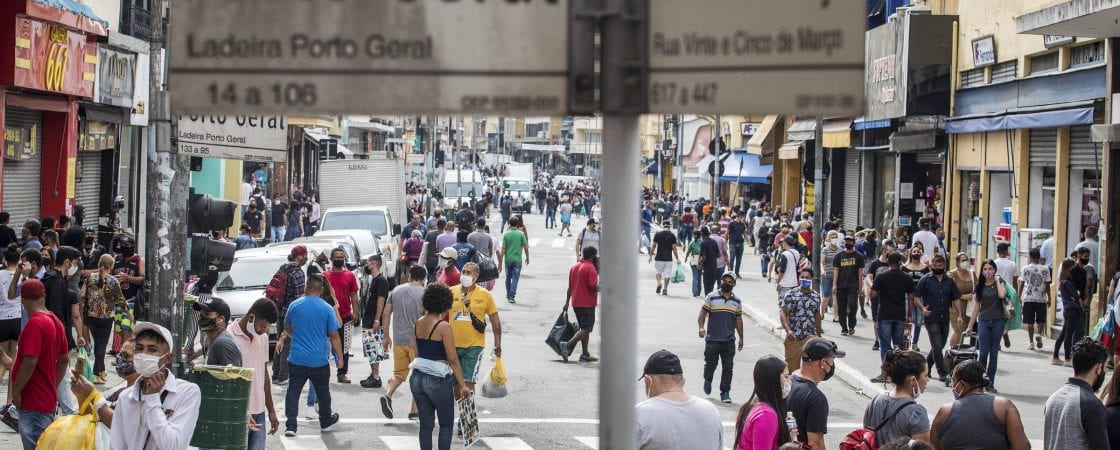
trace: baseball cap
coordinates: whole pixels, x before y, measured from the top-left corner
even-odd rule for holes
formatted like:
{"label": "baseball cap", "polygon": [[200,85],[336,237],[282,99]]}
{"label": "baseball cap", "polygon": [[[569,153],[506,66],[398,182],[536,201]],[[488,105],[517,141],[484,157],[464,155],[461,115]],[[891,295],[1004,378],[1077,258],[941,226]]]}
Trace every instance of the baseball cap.
{"label": "baseball cap", "polygon": [[458,259],[458,252],[454,248],[448,247],[442,250],[439,255],[441,258],[448,259]]}
{"label": "baseball cap", "polygon": [[595,218],[590,218],[587,220],[587,224],[596,224],[598,223]]}
{"label": "baseball cap", "polygon": [[802,361],[817,361],[829,357],[842,358],[846,356],[846,352],[841,351],[833,341],[818,337],[815,337],[806,342],[803,347],[802,356]]}
{"label": "baseball cap", "polygon": [[734,274],[730,272],[724,272],[721,277],[721,281],[726,278],[730,278],[733,282],[737,280]]}
{"label": "baseball cap", "polygon": [[299,245],[292,248],[289,254],[293,257],[306,256],[307,254],[307,250],[306,246]]}
{"label": "baseball cap", "polygon": [[851,235],[845,235],[844,240],[845,241],[853,241],[853,243],[856,239],[855,236]]}
{"label": "baseball cap", "polygon": [[144,331],[149,330],[154,331],[160,335],[170,347],[173,347],[173,341],[171,332],[166,328],[160,325],[150,322],[145,322],[137,322],[133,330],[134,336],[137,336]]}
{"label": "baseball cap", "polygon": [[20,284],[21,295],[23,298],[32,299],[41,299],[45,297],[45,288],[41,281],[34,279],[29,279]]}
{"label": "baseball cap", "polygon": [[113,203],[124,203],[125,201],[124,197],[122,195],[118,195],[114,198]]}
{"label": "baseball cap", "polygon": [[210,297],[206,302],[201,301],[192,303],[192,308],[197,311],[206,312],[216,312],[225,318],[227,324],[230,322],[231,314],[229,306],[223,299],[216,297]]}
{"label": "baseball cap", "polygon": [[645,364],[643,371],[643,375],[674,374],[683,374],[683,370],[678,356],[666,350],[661,350],[654,353],[650,356]]}

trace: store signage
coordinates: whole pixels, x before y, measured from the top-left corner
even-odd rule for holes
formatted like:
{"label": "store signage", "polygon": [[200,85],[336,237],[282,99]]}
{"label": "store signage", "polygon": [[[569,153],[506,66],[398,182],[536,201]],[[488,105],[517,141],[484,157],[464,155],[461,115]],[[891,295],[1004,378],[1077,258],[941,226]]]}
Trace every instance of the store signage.
{"label": "store signage", "polygon": [[136,67],[134,80],[139,81],[134,83],[132,107],[130,118],[130,124],[136,126],[148,126],[149,84],[149,78],[150,70],[149,66],[150,58],[148,54],[137,54],[135,67]]}
{"label": "store signage", "polygon": [[219,2],[211,0],[177,0],[171,5],[177,31],[170,36],[171,90],[175,109],[182,113],[232,112],[273,114],[402,113],[480,114],[503,113],[525,116],[559,116],[568,113],[570,0],[526,1],[434,1],[369,0],[353,1],[258,0]]}
{"label": "store signage", "polygon": [[740,114],[744,111],[805,115],[860,115],[863,111],[863,96],[865,6],[862,0],[835,0],[820,2],[777,0],[754,0],[749,3],[751,13],[729,14],[720,12],[742,10],[744,2],[727,0],[691,0],[687,1],[650,1],[648,33],[649,77],[648,111],[652,113],[717,113]]}
{"label": "store signage", "polygon": [[119,51],[101,44],[98,48],[97,96],[95,100],[99,103],[129,108],[133,107],[137,54],[129,52]]}
{"label": "store signage", "polygon": [[1052,35],[1043,35],[1043,41],[1045,48],[1052,48],[1059,47],[1070,44],[1074,43],[1076,39],[1074,36]]}
{"label": "store signage", "polygon": [[[891,119],[914,115],[948,115],[952,54],[952,50],[937,43],[951,40],[954,16],[916,15],[907,15],[866,32],[865,74],[864,87],[866,99],[866,109],[862,115],[868,121]],[[922,93],[912,98],[910,93]]]}
{"label": "store signage", "polygon": [[118,124],[93,121],[86,121],[80,133],[78,147],[78,151],[88,151],[111,150],[117,148],[118,130]]}
{"label": "store signage", "polygon": [[994,45],[994,35],[987,35],[972,40],[973,67],[976,68],[994,65],[996,61],[996,49]]}
{"label": "store signage", "polygon": [[35,140],[36,130],[36,126],[30,127],[4,127],[4,159],[23,160],[31,159],[39,153],[38,144]]}
{"label": "store signage", "polygon": [[279,116],[185,116],[178,117],[177,148],[178,153],[196,156],[263,162],[285,162],[287,154],[287,118]]}
{"label": "store signage", "polygon": [[743,135],[752,136],[757,133],[760,127],[761,127],[761,123],[747,122],[740,122],[740,134]]}
{"label": "store signage", "polygon": [[16,33],[14,63],[14,84],[21,87],[45,91],[55,92],[89,98],[93,98],[97,61],[96,47],[94,43],[88,43],[85,35],[76,31],[26,17],[17,17],[15,21]]}

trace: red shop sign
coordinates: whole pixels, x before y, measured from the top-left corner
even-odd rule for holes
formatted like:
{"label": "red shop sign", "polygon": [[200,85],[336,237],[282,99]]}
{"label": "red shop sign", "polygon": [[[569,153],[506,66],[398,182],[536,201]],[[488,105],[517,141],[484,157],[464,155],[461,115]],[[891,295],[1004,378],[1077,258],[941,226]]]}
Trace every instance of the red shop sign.
{"label": "red shop sign", "polygon": [[93,98],[93,92],[97,60],[96,45],[88,42],[84,34],[67,28],[24,17],[16,17],[16,29],[14,75],[14,81],[17,86],[51,92],[55,92],[89,98]]}

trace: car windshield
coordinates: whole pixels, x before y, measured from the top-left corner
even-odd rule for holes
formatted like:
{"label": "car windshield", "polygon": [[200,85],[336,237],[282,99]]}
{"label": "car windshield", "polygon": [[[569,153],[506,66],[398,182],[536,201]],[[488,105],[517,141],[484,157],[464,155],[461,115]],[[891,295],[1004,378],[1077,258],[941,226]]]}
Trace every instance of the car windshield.
{"label": "car windshield", "polygon": [[235,259],[230,271],[219,273],[216,290],[221,291],[255,289],[263,288],[267,286],[276,272],[287,260],[280,257],[275,258],[249,258]]}
{"label": "car windshield", "polygon": [[372,211],[334,211],[330,212],[323,218],[320,230],[327,230],[366,229],[371,230],[374,235],[381,236],[388,235],[388,222],[384,211],[370,210]]}
{"label": "car windshield", "polygon": [[503,182],[503,190],[523,191],[527,191],[531,190],[530,182],[526,180],[507,180]]}
{"label": "car windshield", "polygon": [[463,183],[452,182],[448,182],[444,194],[448,197],[469,197],[472,190],[475,194],[475,196],[481,196],[485,191],[481,182],[472,183],[468,181],[461,182]]}

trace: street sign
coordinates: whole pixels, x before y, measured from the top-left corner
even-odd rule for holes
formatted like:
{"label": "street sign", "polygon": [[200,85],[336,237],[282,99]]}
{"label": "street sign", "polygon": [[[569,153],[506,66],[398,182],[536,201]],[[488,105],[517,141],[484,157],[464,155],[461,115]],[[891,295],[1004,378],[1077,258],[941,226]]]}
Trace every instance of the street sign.
{"label": "street sign", "polygon": [[395,113],[565,115],[568,109],[569,25],[571,18],[568,0],[503,1],[301,0],[240,0],[236,1],[178,0],[172,3],[173,24],[169,41],[172,102],[175,113],[330,114],[354,113],[373,114]]}
{"label": "street sign", "polygon": [[287,154],[287,119],[282,116],[180,116],[177,122],[177,145],[174,149],[179,153],[194,156],[220,158],[264,162],[285,162]]}
{"label": "street sign", "polygon": [[755,0],[748,2],[719,0],[658,1],[649,1],[648,53],[649,61],[648,113],[754,113],[808,115],[859,115],[863,108],[865,5],[862,0]]}

